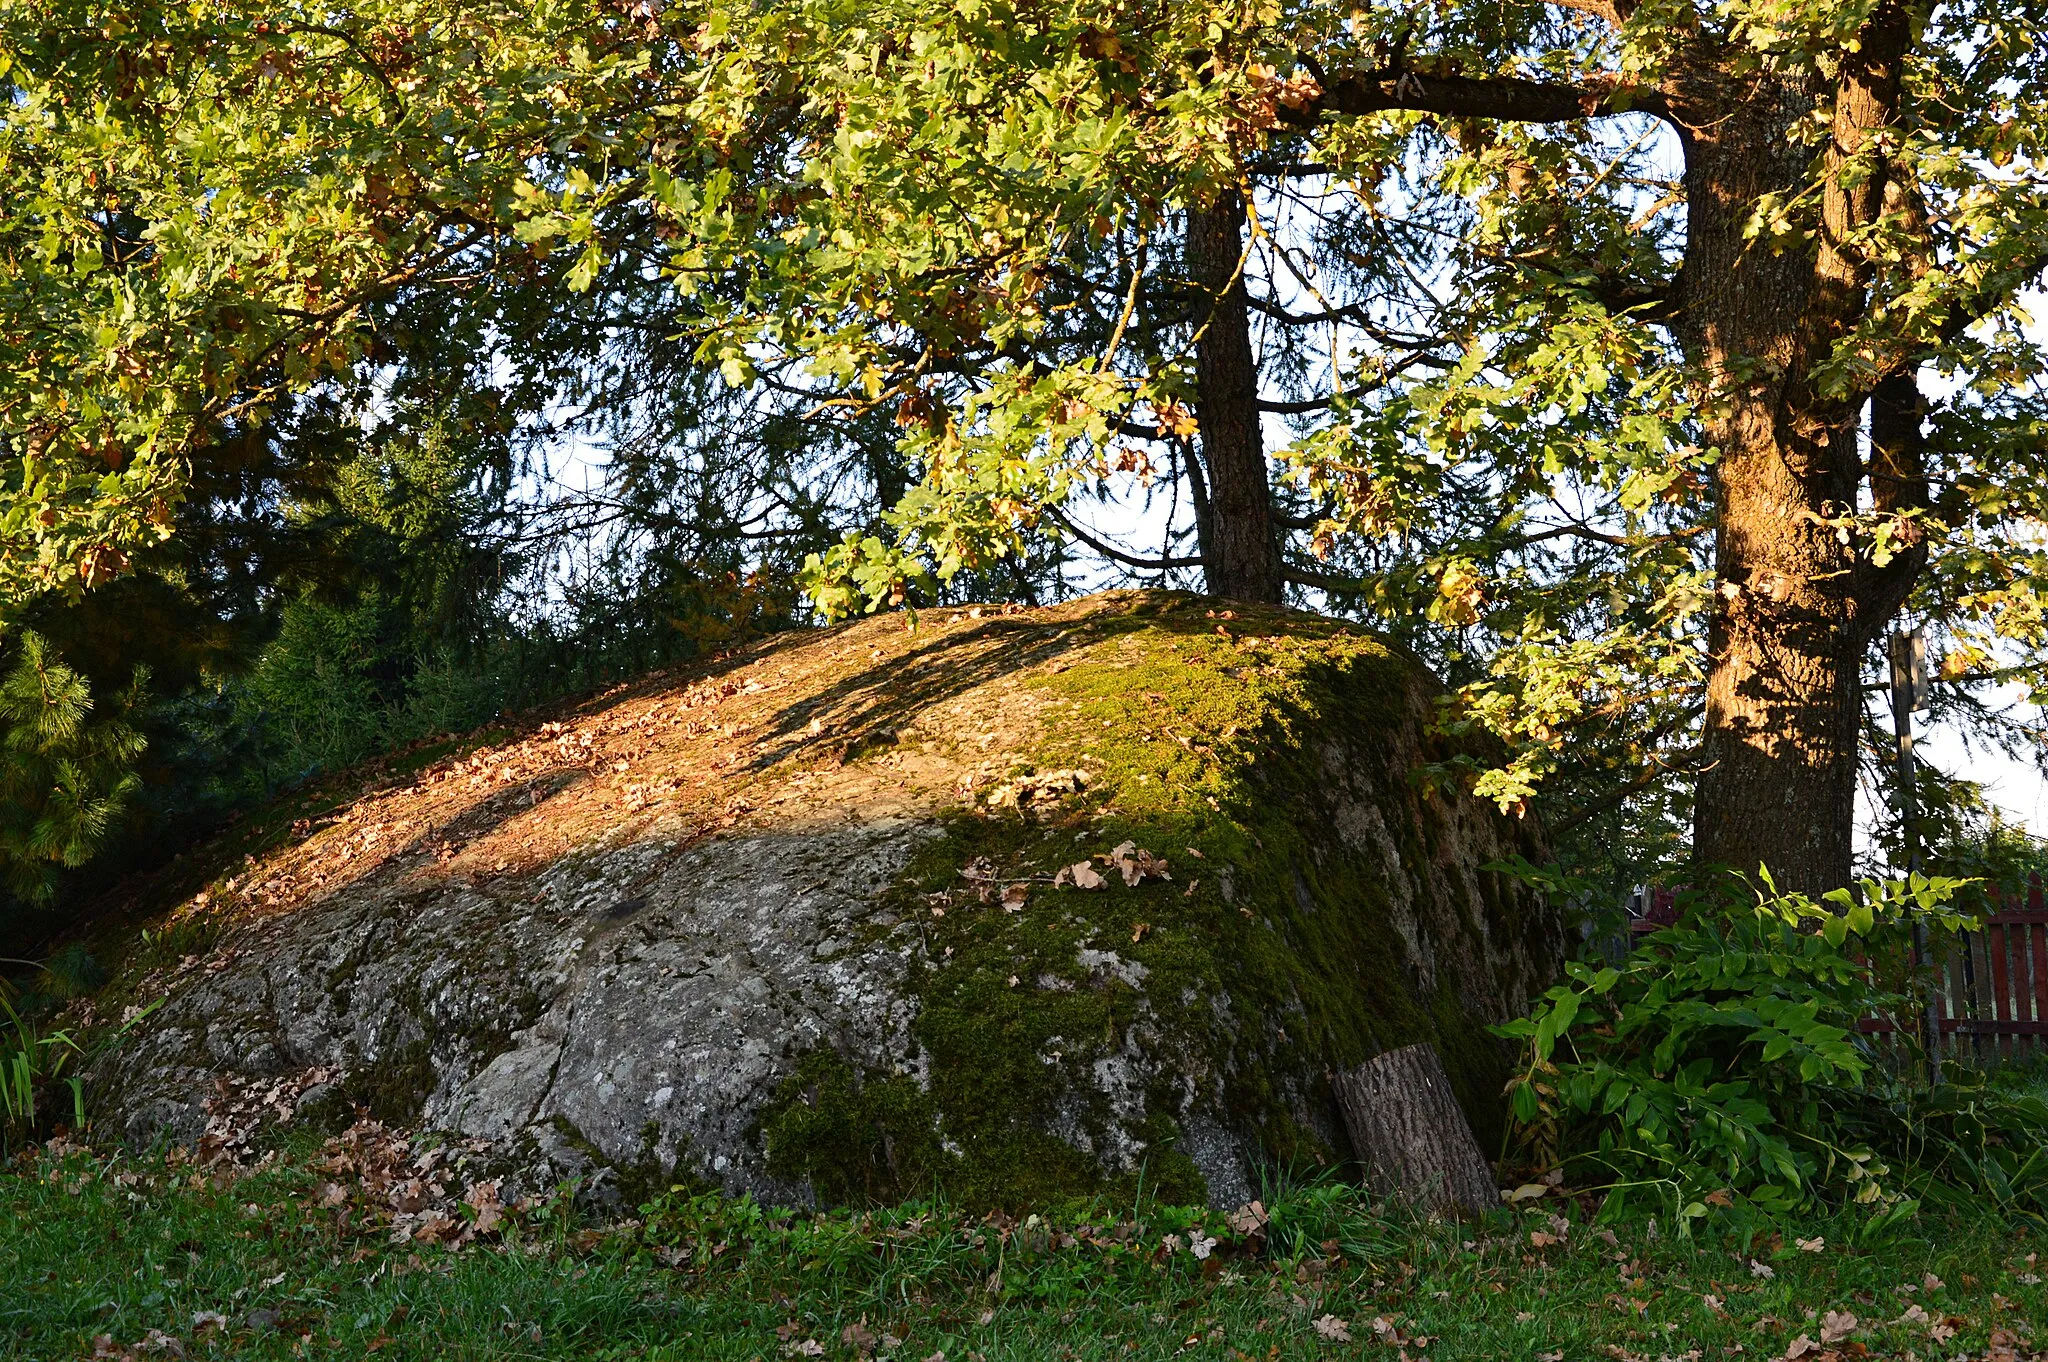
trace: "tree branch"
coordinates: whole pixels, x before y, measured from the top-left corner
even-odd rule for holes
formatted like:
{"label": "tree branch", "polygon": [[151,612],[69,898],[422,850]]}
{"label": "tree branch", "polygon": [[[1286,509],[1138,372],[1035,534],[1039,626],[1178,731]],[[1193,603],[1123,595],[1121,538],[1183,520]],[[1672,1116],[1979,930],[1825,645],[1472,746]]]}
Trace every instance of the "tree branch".
{"label": "tree branch", "polygon": [[1326,409],[1341,398],[1350,399],[1362,397],[1379,390],[1378,384],[1347,389],[1325,397],[1295,401],[1278,401],[1258,400],[1257,409],[1264,413],[1289,415],[1306,413]]}
{"label": "tree branch", "polygon": [[1051,507],[1048,512],[1080,541],[1095,551],[1113,560],[1145,570],[1164,570],[1183,567],[1206,566],[1206,556],[1156,559],[1143,559],[1117,549],[1098,539],[1078,525],[1058,507]]}
{"label": "tree branch", "polygon": [[1360,594],[1371,588],[1364,580],[1339,578],[1307,569],[1283,566],[1283,580],[1291,584],[1307,586],[1327,591]]}
{"label": "tree branch", "polygon": [[1550,0],[1561,8],[1591,15],[1605,21],[1618,30],[1635,10],[1634,0]]}
{"label": "tree branch", "polygon": [[1959,338],[1968,328],[1989,315],[2039,279],[2048,269],[2048,253],[2042,253],[2007,275],[1999,286],[1983,288],[1974,296],[1951,313],[1938,332],[1939,342],[1948,343]]}
{"label": "tree branch", "polygon": [[1534,81],[1511,77],[1481,78],[1427,75],[1398,67],[1393,69],[1335,74],[1318,96],[1292,108],[1282,106],[1277,113],[1284,122],[1310,129],[1332,114],[1355,115],[1394,110],[1411,110],[1450,116],[1517,122],[1552,123],[1643,111],[1670,120],[1670,111],[1661,91],[1625,85],[1610,78],[1579,84]]}
{"label": "tree branch", "polygon": [[[1667,775],[1684,775],[1689,773],[1664,760],[1653,760],[1631,780],[1574,811],[1546,830],[1552,838],[1560,838],[1595,818],[1621,805],[1628,799],[1653,785]],[[1677,755],[1681,758],[1697,757],[1699,749],[1693,748]],[[1687,710],[1683,717],[1688,720],[1700,713],[1700,708]]]}

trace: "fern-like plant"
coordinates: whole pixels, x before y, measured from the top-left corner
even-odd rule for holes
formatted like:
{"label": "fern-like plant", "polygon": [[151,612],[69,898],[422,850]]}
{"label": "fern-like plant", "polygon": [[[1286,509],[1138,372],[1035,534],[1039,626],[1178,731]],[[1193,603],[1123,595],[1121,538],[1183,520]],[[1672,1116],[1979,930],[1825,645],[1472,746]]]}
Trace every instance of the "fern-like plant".
{"label": "fern-like plant", "polygon": [[[1714,890],[1686,894],[1679,922],[1644,937],[1618,966],[1576,962],[1525,1018],[1495,1029],[1525,1046],[1523,1070],[1508,1087],[1511,1109],[1533,1158],[1608,1190],[1608,1212],[1645,1200],[1676,1210],[1682,1227],[1718,1204],[1778,1213],[1814,1202],[1862,1202],[1881,1214],[1906,1210],[1931,1180],[1958,1175],[1927,1158],[1926,1115],[1952,1095],[1929,1093],[1913,1081],[1910,1020],[1917,1012],[1907,948],[1917,924],[1939,939],[1972,921],[1948,905],[1964,882],[1915,874],[1907,881],[1872,881],[1816,899],[1777,890],[1767,878],[1746,904]],[[1861,1028],[1867,1018],[1907,1019],[1895,1042],[1907,1053],[1887,1056]],[[2040,1134],[2028,1112],[2006,1103],[1998,1120]],[[2032,1166],[2015,1175],[2032,1189]]]}

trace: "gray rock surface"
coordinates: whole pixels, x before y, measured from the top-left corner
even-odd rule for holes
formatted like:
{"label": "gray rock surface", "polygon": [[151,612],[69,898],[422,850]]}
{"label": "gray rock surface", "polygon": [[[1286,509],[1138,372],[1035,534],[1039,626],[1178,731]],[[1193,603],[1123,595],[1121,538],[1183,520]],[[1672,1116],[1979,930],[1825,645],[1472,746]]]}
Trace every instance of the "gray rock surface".
{"label": "gray rock surface", "polygon": [[[98,1126],[139,1142],[199,1139],[218,1085],[302,1075],[301,1108],[332,1122],[354,1111],[492,1143],[530,1188],[573,1175],[593,1197],[685,1177],[783,1204],[869,1189],[914,1190],[945,1159],[947,1187],[999,1200],[1036,1186],[1015,1162],[1080,1160],[1104,1186],[1177,1157],[1219,1205],[1248,1200],[1261,1158],[1346,1155],[1327,1074],[1392,1045],[1435,1039],[1470,1111],[1496,1098],[1499,1056],[1482,1025],[1518,1013],[1549,980],[1563,944],[1555,913],[1483,865],[1513,852],[1541,855],[1531,829],[1471,799],[1419,792],[1412,780],[1432,683],[1415,664],[1318,621],[1310,642],[1334,660],[1297,663],[1306,648],[1248,656],[1184,598],[1122,595],[994,622],[961,612],[910,637],[890,620],[773,644],[704,681],[593,702],[577,719],[386,784],[265,859],[250,857],[177,911],[220,914],[207,946],[132,983],[160,1005],[88,1076]],[[1303,717],[1264,721],[1258,748],[1202,708],[1226,685],[1262,705],[1268,685]],[[1173,874],[1126,886],[1110,851],[1112,825],[1172,860]],[[1215,678],[1190,689],[1181,718],[1163,717],[1161,692],[1197,645],[1217,649]],[[1135,741],[1120,791],[1098,774],[1105,731]],[[1054,869],[1093,851],[1106,888],[1055,887]],[[795,1101],[815,1117],[778,1156],[770,1127]],[[804,1084],[822,1058],[841,1066],[840,1111]],[[1126,717],[1094,718],[1093,667]],[[1287,664],[1329,691],[1283,691]],[[1173,670],[1126,682],[1162,648]],[[993,1118],[989,1109],[1026,1092],[1028,1109]],[[1215,835],[1206,859],[1180,844]]]}
{"label": "gray rock surface", "polygon": [[393,1117],[503,1143],[561,1173],[603,1178],[607,1164],[655,1159],[771,1201],[803,1200],[806,1191],[769,1176],[752,1122],[798,1055],[825,1045],[904,1072],[916,1065],[907,1029],[915,1006],[900,989],[917,928],[890,918],[877,901],[933,827],[906,819],[738,837],[685,848],[639,843],[557,865],[513,901],[458,883],[422,891],[398,875],[222,943],[224,965],[180,987],[98,1081],[121,1092],[129,1140],[196,1139],[216,1073],[261,1077],[307,1068],[336,1067],[365,1100],[381,1099]]}

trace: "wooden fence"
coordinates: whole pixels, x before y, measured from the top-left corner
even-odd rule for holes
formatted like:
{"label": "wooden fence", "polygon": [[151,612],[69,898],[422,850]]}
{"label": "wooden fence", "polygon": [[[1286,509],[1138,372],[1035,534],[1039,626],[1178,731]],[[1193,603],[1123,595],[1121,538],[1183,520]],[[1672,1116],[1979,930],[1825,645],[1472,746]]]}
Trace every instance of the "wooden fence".
{"label": "wooden fence", "polygon": [[2048,1046],[2048,912],[2041,882],[2036,879],[2015,907],[2000,903],[1980,931],[1966,934],[1944,960],[1937,1000],[1945,1053],[1985,1066],[2030,1057]]}
{"label": "wooden fence", "polygon": [[[1951,939],[1941,966],[1936,1000],[1946,1056],[1982,1066],[2026,1059],[2048,1052],[2048,909],[2041,880],[2034,879],[2014,906],[2007,906],[1993,890],[1994,911],[1983,920],[1983,929]],[[1670,890],[1638,893],[1629,903],[1631,934],[1653,931],[1672,920],[1675,912]],[[1885,1035],[1895,1029],[1891,1018],[1867,1018],[1860,1027],[1865,1033]],[[1609,953],[1617,958],[1627,950],[1624,938]]]}

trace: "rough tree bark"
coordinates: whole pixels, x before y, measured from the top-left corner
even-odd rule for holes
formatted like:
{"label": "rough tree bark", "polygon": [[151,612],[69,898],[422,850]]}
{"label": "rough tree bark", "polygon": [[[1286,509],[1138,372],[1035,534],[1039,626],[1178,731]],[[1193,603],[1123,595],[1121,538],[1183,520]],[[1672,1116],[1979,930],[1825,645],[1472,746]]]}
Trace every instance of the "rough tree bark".
{"label": "rough tree bark", "polygon": [[1435,1047],[1423,1042],[1390,1051],[1335,1077],[1332,1086],[1356,1155],[1368,1168],[1376,1191],[1447,1217],[1479,1217],[1499,1204],[1493,1176],[1455,1099]]}
{"label": "rough tree bark", "polygon": [[[1889,2],[1873,13],[1831,92],[1769,76],[1736,80],[1718,47],[1699,51],[1666,90],[1687,153],[1688,243],[1680,277],[1679,338],[1706,374],[1709,441],[1723,452],[1717,472],[1717,609],[1710,626],[1704,769],[1696,791],[1695,860],[1750,871],[1765,863],[1781,885],[1815,894],[1850,878],[1862,668],[1867,644],[1897,609],[1922,561],[1916,557],[1873,572],[1840,521],[1855,510],[1865,471],[1858,444],[1866,400],[1827,393],[1813,384],[1814,371],[1867,308],[1870,270],[1851,242],[1880,213],[1887,184],[1882,158],[1859,174],[1842,173],[1897,120],[1900,69],[1911,29],[1903,7]],[[1794,193],[1806,182],[1811,155],[1793,130],[1825,98],[1834,105],[1817,244],[1813,251],[1762,252],[1745,234],[1754,204],[1763,193]]]}
{"label": "rough tree bark", "polygon": [[1282,601],[1283,584],[1258,407],[1258,375],[1250,339],[1248,302],[1240,270],[1245,216],[1242,200],[1232,191],[1189,212],[1185,255],[1192,281],[1213,303],[1208,307],[1196,347],[1198,391],[1196,413],[1209,502],[1208,531],[1203,547],[1206,582],[1211,595],[1273,603]]}

